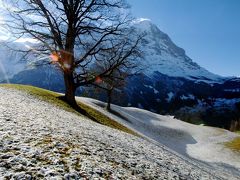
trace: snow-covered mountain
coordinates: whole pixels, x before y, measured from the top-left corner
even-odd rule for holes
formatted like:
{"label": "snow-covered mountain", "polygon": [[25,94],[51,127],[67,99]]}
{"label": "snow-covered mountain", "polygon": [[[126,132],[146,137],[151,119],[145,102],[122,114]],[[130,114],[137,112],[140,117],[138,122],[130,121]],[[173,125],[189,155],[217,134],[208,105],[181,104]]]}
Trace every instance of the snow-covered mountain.
{"label": "snow-covered mountain", "polygon": [[158,27],[149,20],[145,19],[140,19],[135,21],[134,25],[140,34],[145,34],[144,40],[142,44],[142,48],[145,57],[143,63],[148,68],[144,71],[147,75],[151,75],[155,71],[161,72],[161,73],[169,76],[178,77],[183,77],[191,80],[195,80],[197,79],[201,81],[211,82],[221,82],[223,79],[223,77],[212,73],[200,66],[187,56],[184,50],[173,43],[169,36],[165,33],[161,31]]}

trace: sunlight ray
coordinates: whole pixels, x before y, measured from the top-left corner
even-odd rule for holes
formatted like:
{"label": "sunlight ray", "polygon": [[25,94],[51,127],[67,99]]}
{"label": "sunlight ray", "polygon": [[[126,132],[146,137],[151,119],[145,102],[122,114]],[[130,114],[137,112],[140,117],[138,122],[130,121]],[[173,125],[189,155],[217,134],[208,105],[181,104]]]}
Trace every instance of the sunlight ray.
{"label": "sunlight ray", "polygon": [[0,70],[2,71],[4,78],[9,85],[10,83],[10,81],[8,77],[4,67],[2,63],[1,62],[0,60]]}

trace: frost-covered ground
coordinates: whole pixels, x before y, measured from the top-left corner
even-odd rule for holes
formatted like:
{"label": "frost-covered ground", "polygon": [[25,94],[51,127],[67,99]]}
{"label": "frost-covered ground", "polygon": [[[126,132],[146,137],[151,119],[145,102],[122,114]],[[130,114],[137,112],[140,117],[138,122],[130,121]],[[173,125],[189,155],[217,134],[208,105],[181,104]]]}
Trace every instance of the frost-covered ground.
{"label": "frost-covered ground", "polygon": [[112,109],[120,114],[126,119],[120,118],[109,113],[105,111],[102,107],[105,106],[102,102],[93,99],[87,98],[77,98],[80,100],[98,109],[107,115],[111,117],[119,122],[141,134],[151,141],[156,144],[160,143],[165,145],[170,149],[185,157],[191,158],[204,166],[208,166],[209,169],[216,170],[220,171],[227,176],[233,174],[237,176],[240,180],[240,153],[235,152],[227,148],[224,143],[229,141],[239,136],[236,134],[226,130],[217,128],[202,126],[195,125],[191,124],[175,119],[170,116],[164,116],[160,115],[144,110],[136,108],[120,107],[112,104]]}
{"label": "frost-covered ground", "polygon": [[27,94],[16,90],[11,90],[0,87],[0,179],[63,179],[147,179],[224,179],[237,179],[237,176],[227,176],[219,171],[210,169],[206,166],[197,163],[192,160],[178,156],[161,145],[156,145],[148,141],[93,122],[85,118],[61,109]]}

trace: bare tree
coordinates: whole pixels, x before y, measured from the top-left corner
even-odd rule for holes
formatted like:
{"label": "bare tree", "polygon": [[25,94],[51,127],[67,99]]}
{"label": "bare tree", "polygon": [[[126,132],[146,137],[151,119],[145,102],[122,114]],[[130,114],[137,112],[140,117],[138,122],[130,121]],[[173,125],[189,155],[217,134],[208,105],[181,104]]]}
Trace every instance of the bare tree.
{"label": "bare tree", "polygon": [[[128,36],[129,37],[122,40],[122,38],[117,44],[116,42],[115,47],[108,50],[100,54],[100,59],[96,62],[93,70],[92,71],[93,73],[98,74],[101,72],[105,72],[109,69],[111,69],[111,74],[110,72],[108,76],[99,77],[98,75],[97,78],[92,84],[93,85],[106,91],[107,91],[107,110],[110,110],[111,103],[112,99],[112,95],[113,91],[117,89],[123,88],[125,84],[128,77],[136,74],[141,71],[141,64],[140,60],[142,56],[141,50],[137,46],[143,35],[139,36],[140,37],[136,40],[134,46],[131,41],[133,40],[130,34],[134,33],[134,28]],[[115,65],[116,67],[115,68],[110,68],[110,67]]]}
{"label": "bare tree", "polygon": [[[26,38],[30,38],[38,41],[27,49],[21,51],[27,55],[32,54],[36,57],[40,56],[51,57],[53,63],[59,67],[63,73],[65,85],[65,100],[74,107],[77,106],[75,99],[75,92],[78,87],[94,83],[97,78],[106,78],[111,76],[115,70],[124,65],[125,60],[134,56],[141,37],[136,35],[130,42],[129,37],[134,35],[129,27],[132,20],[129,16],[126,10],[128,6],[124,0],[5,0],[6,7],[7,11],[6,26],[13,35],[13,39]],[[100,64],[107,61],[109,65],[97,73],[93,73],[91,69],[92,65],[97,62]]]}
{"label": "bare tree", "polygon": [[121,91],[121,90],[125,85],[128,74],[121,72],[116,72],[115,70],[115,72],[111,74],[111,76],[103,78],[104,79],[99,78],[92,84],[96,87],[105,91],[106,91],[107,95],[107,104],[106,108],[109,112],[111,109],[112,98],[114,90]]}

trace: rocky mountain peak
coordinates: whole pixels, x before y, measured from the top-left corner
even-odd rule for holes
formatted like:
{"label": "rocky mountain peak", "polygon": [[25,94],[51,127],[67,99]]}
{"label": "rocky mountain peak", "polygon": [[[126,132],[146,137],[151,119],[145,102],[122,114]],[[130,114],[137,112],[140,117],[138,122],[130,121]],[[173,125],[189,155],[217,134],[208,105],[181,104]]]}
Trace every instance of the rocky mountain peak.
{"label": "rocky mountain peak", "polygon": [[145,57],[144,63],[148,68],[145,72],[146,74],[151,76],[153,72],[157,71],[170,76],[177,77],[182,77],[193,80],[198,80],[207,81],[211,82],[212,81],[216,82],[222,79],[221,76],[216,75],[208,71],[200,66],[190,58],[186,54],[184,49],[177,46],[166,33],[163,32],[158,28],[159,27],[147,19],[140,18],[134,22],[134,26],[139,33],[145,34],[145,36],[142,45],[143,50]]}

